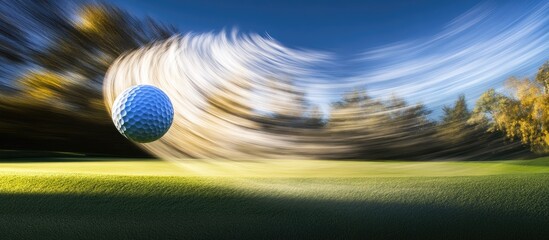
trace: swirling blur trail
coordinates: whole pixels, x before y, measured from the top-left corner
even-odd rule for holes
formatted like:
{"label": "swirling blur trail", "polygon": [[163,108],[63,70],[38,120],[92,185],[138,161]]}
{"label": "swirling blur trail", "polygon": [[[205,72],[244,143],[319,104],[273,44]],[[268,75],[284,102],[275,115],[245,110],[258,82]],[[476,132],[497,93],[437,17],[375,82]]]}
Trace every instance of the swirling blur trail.
{"label": "swirling blur trail", "polygon": [[172,100],[176,112],[173,126],[160,141],[139,145],[154,155],[164,159],[197,158],[254,159],[275,159],[332,158],[350,149],[343,139],[325,139],[295,132],[280,132],[264,131],[260,124],[267,113],[288,116],[302,116],[303,99],[325,106],[349,89],[366,86],[369,93],[376,97],[385,98],[393,93],[412,102],[420,101],[434,108],[453,100],[458,93],[466,92],[471,100],[489,87],[494,87],[511,73],[520,74],[533,71],[548,57],[549,47],[549,3],[538,3],[519,13],[511,13],[489,4],[482,4],[449,23],[443,31],[433,37],[390,45],[367,51],[348,61],[363,63],[354,73],[340,74],[328,66],[338,58],[333,53],[292,49],[284,46],[271,38],[252,34],[225,33],[189,34],[182,36],[175,36],[168,40],[126,54],[117,59],[110,68],[105,78],[103,91],[106,106],[109,111],[116,96],[127,88],[137,84],[152,84],[164,90]]}

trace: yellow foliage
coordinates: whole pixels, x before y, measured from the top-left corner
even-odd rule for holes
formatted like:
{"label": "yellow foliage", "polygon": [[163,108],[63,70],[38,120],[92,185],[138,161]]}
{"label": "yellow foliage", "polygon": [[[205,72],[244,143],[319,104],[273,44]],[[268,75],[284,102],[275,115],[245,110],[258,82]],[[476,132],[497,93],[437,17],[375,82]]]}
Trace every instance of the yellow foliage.
{"label": "yellow foliage", "polygon": [[512,78],[507,81],[507,86],[514,94],[514,98],[507,98],[507,101],[499,102],[493,117],[494,122],[498,129],[504,131],[508,138],[518,138],[524,143],[530,145],[535,152],[549,152],[549,96],[544,91],[543,86],[536,82],[528,79],[520,80]]}
{"label": "yellow foliage", "polygon": [[46,72],[33,71],[25,75],[24,75],[20,81],[22,87],[29,89],[30,88],[62,88],[63,84],[63,78],[59,75],[52,72],[44,71]]}
{"label": "yellow foliage", "polygon": [[46,101],[59,98],[60,96],[60,92],[65,86],[66,80],[61,76],[57,74],[48,71],[42,72],[36,71],[32,71],[21,78],[19,82],[24,90],[23,92],[29,97],[36,101]]}
{"label": "yellow foliage", "polygon": [[36,101],[48,101],[46,100],[57,98],[59,95],[55,92],[50,89],[40,88],[36,88],[38,89],[33,89],[28,91],[27,93],[29,97],[30,97]]}
{"label": "yellow foliage", "polygon": [[79,20],[78,18],[77,26],[81,31],[87,32],[98,33],[104,30],[104,26],[107,21],[108,23],[108,13],[106,9],[102,6],[90,5],[91,6],[86,6],[82,8],[78,14]]}

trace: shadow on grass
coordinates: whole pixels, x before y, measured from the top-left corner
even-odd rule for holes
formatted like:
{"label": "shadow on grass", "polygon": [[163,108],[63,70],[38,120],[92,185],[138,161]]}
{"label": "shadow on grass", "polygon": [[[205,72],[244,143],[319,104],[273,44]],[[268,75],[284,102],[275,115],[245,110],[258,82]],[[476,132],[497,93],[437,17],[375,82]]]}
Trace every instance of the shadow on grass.
{"label": "shadow on grass", "polygon": [[549,234],[547,222],[547,213],[533,214],[522,212],[496,212],[492,210],[431,205],[427,204],[407,204],[360,201],[345,201],[310,199],[295,199],[247,195],[219,196],[180,195],[174,196],[138,196],[43,194],[0,194],[0,231],[2,239],[218,239],[381,239],[385,238],[398,239],[546,239]]}
{"label": "shadow on grass", "polygon": [[114,155],[81,153],[65,152],[39,151],[35,151],[27,150],[29,151],[11,150],[0,150],[0,163],[39,162],[65,162],[98,161],[138,161],[143,160],[148,161],[155,158],[149,157],[122,157]]}
{"label": "shadow on grass", "polygon": [[45,157],[43,158],[26,158],[4,159],[0,159],[0,163],[38,163],[43,162],[43,163],[66,162],[137,162],[144,161],[142,162],[153,161],[163,161],[159,159],[149,158],[116,158],[110,157],[112,158],[92,157]]}
{"label": "shadow on grass", "polygon": [[31,151],[2,150],[0,150],[0,163],[20,163],[43,162],[96,162],[103,161],[101,162],[120,161],[144,161],[159,160],[157,159],[148,157],[132,158],[126,158],[115,156],[92,154],[86,154],[66,152]]}
{"label": "shadow on grass", "polygon": [[6,159],[0,159],[0,163],[45,163],[68,162],[66,163],[73,162],[138,162],[157,161],[161,161],[160,159],[142,158],[100,158],[82,157],[80,158],[28,158]]}

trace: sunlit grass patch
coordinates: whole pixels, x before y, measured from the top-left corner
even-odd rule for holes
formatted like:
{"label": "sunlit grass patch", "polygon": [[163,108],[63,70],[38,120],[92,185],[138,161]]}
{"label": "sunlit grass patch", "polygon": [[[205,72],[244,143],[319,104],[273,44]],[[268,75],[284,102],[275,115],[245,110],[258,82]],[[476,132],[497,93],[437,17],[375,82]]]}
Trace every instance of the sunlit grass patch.
{"label": "sunlit grass patch", "polygon": [[[0,231],[6,238],[91,238],[95,239],[146,238],[248,238],[252,239],[273,238],[363,238],[368,237],[415,238],[542,238],[549,233],[546,224],[549,217],[549,166],[544,166],[547,159],[539,159],[522,165],[515,161],[481,162],[351,162],[286,160],[275,164],[263,161],[243,162],[237,167],[226,166],[228,162],[218,165],[201,161],[194,162],[194,171],[161,161],[107,161],[28,163],[0,163]],[[201,175],[199,170],[208,166],[214,169]],[[285,171],[293,166],[295,171]]]}

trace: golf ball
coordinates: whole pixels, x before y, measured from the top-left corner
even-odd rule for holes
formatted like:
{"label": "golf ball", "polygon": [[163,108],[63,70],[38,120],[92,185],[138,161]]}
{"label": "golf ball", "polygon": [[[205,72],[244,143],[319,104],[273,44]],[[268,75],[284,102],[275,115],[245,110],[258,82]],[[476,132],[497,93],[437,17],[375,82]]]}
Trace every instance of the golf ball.
{"label": "golf ball", "polygon": [[127,138],[133,141],[141,143],[152,142],[162,137],[169,129],[173,121],[174,112],[172,103],[169,98],[162,90],[150,85],[137,85],[127,89],[119,95],[117,97],[113,104],[112,113],[112,118],[115,125],[119,132]]}

